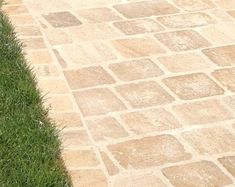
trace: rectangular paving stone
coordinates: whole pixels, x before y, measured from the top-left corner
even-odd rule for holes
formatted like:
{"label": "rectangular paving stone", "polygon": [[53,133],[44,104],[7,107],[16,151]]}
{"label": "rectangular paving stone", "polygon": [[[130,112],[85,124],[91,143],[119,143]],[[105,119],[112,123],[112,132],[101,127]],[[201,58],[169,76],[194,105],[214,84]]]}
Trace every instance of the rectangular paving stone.
{"label": "rectangular paving stone", "polygon": [[68,169],[71,168],[88,167],[94,167],[99,165],[99,162],[94,152],[95,151],[89,150],[64,150],[62,153],[62,157],[64,161],[65,165]]}
{"label": "rectangular paving stone", "polygon": [[169,167],[162,170],[163,173],[170,181],[175,187],[199,187],[220,186],[225,186],[232,183],[231,179],[226,176],[215,164],[209,161],[198,161],[200,162],[195,162],[187,164]]}
{"label": "rectangular paving stone", "polygon": [[111,42],[114,48],[119,52],[120,52],[123,57],[128,58],[133,58],[149,56],[150,55],[163,53],[165,52],[159,44],[151,39],[146,37],[142,38],[138,37],[139,38],[131,38],[114,40]]}
{"label": "rectangular paving stone", "polygon": [[126,17],[129,18],[133,18],[148,17],[156,15],[173,14],[178,12],[178,9],[171,4],[164,0],[160,0],[156,1],[150,1],[134,2],[116,5],[114,5],[114,8]]}
{"label": "rectangular paving stone", "polygon": [[235,96],[234,95],[232,96],[228,96],[224,98],[223,99],[223,100],[231,109],[235,111]]}
{"label": "rectangular paving stone", "polygon": [[216,4],[222,8],[227,9],[235,9],[235,2],[234,1],[226,0],[214,0]]}
{"label": "rectangular paving stone", "polygon": [[182,75],[179,76],[171,77],[163,79],[163,81],[166,85],[168,87],[181,99],[185,100],[189,100],[194,99],[206,97],[217,95],[221,95],[225,92],[224,91],[221,87],[205,74],[201,73],[196,73],[192,74]]}
{"label": "rectangular paving stone", "polygon": [[58,28],[63,27],[68,27],[80,25],[82,24],[77,18],[68,11],[64,11],[62,12],[53,12],[46,14],[43,15],[43,16],[52,26],[57,28],[58,26]]}
{"label": "rectangular paving stone", "polygon": [[118,111],[123,110],[126,108],[122,102],[108,89],[104,88],[99,88],[101,89],[96,88],[98,89],[91,89],[83,91],[80,91],[74,92],[74,95],[78,105],[80,108],[84,116],[90,116],[95,115],[106,114],[110,112]]}
{"label": "rectangular paving stone", "polygon": [[23,46],[25,50],[31,50],[42,49],[46,49],[46,45],[43,38],[39,37],[37,38],[24,38],[20,40],[23,42]]}
{"label": "rectangular paving stone", "polygon": [[167,187],[157,175],[153,173],[144,173],[142,174],[132,174],[124,176],[121,175],[115,178],[114,181],[114,187],[144,187],[142,186],[151,187]]}
{"label": "rectangular paving stone", "polygon": [[39,50],[35,51],[27,52],[26,57],[28,63],[31,64],[51,64],[53,61],[52,57],[48,50]]}
{"label": "rectangular paving stone", "polygon": [[177,119],[169,112],[164,109],[160,108],[156,109],[153,109],[136,112],[125,113],[120,115],[121,118],[126,127],[127,127],[133,132],[137,134],[141,134],[159,131],[161,131],[178,128],[181,127],[181,126]]}
{"label": "rectangular paving stone", "polygon": [[26,14],[28,13],[28,9],[23,5],[14,5],[12,6],[4,6],[2,7],[3,11],[7,13],[9,15],[13,15]]}
{"label": "rectangular paving stone", "polygon": [[32,16],[28,14],[23,14],[21,15],[9,15],[9,17],[12,23],[13,24],[18,26],[23,25],[36,25],[36,23]]}
{"label": "rectangular paving stone", "polygon": [[161,17],[157,18],[157,20],[167,27],[170,28],[181,28],[194,27],[203,26],[214,23],[216,22],[207,14],[205,13],[191,13],[189,14],[182,14],[166,16]]}
{"label": "rectangular paving stone", "polygon": [[103,42],[87,42],[89,43],[73,44],[63,45],[60,50],[60,51],[63,55],[63,52],[71,61],[73,63],[80,66],[84,65],[93,64],[97,64],[102,63],[108,61],[114,60],[117,58],[112,50]]}
{"label": "rectangular paving stone", "polygon": [[116,89],[122,97],[128,101],[133,108],[140,108],[154,106],[165,104],[172,102],[174,100],[172,96],[171,96],[161,87],[155,82],[153,81],[148,81],[150,82],[145,82],[128,84],[117,86]]}
{"label": "rectangular paving stone", "polygon": [[227,129],[221,128],[217,128],[213,127],[215,128],[206,128],[188,132],[183,133],[182,135],[184,139],[188,141],[197,152],[204,155],[210,155],[222,153],[231,152],[235,151],[235,135],[230,133]]}
{"label": "rectangular paving stone", "polygon": [[181,120],[182,121],[187,125],[201,125],[207,123],[219,122],[220,121],[229,120],[233,118],[233,115],[217,100],[207,100],[203,101],[198,101],[175,106],[173,108],[174,111]]}
{"label": "rectangular paving stone", "polygon": [[115,11],[110,8],[106,7],[102,7],[98,8],[93,8],[85,9],[81,9],[75,12],[79,13],[77,14],[87,20],[89,22],[93,23],[106,22],[118,20],[122,19]]}
{"label": "rectangular paving stone", "polygon": [[122,126],[115,118],[109,117],[102,117],[104,118],[100,118],[92,120],[86,120],[86,123],[90,132],[92,136],[95,141],[106,141],[120,138],[128,136],[128,134]]}
{"label": "rectangular paving stone", "polygon": [[210,9],[215,7],[215,6],[212,2],[211,0],[173,0],[174,3],[181,8],[187,11],[194,11],[205,10]]}
{"label": "rectangular paving stone", "polygon": [[223,69],[217,70],[213,72],[212,71],[212,76],[216,78],[219,82],[229,90],[233,92],[235,92],[235,68],[229,68],[227,69]]}
{"label": "rectangular paving stone", "polygon": [[85,130],[74,130],[70,131],[67,131],[63,132],[63,131],[61,132],[62,146],[63,148],[70,149],[76,149],[81,147],[82,146],[87,146],[91,145],[91,142],[88,135]]}
{"label": "rectangular paving stone", "polygon": [[96,169],[86,169],[82,170],[73,170],[68,173],[70,174],[72,181],[73,187],[108,187],[107,179],[106,179],[105,175],[102,170]]}
{"label": "rectangular paving stone", "polygon": [[202,50],[202,51],[211,61],[220,66],[227,66],[234,65],[235,63],[235,45],[230,45],[226,46],[218,47],[214,48],[210,48]]}
{"label": "rectangular paving stone", "polygon": [[70,112],[68,113],[54,113],[50,114],[50,119],[51,117],[54,122],[55,122],[57,127],[65,128],[76,127],[82,127],[83,125],[81,119],[80,114],[75,112]]}
{"label": "rectangular paving stone", "polygon": [[226,169],[227,170],[235,177],[235,156],[225,156],[227,157],[223,157],[218,159],[219,161]]}
{"label": "rectangular paving stone", "polygon": [[61,78],[59,79],[46,79],[38,80],[38,85],[41,91],[45,94],[64,94],[69,92],[69,90],[65,80]]}
{"label": "rectangular paving stone", "polygon": [[232,11],[228,11],[228,14],[232,16],[234,19],[235,17],[235,11],[234,10]]}
{"label": "rectangular paving stone", "polygon": [[163,164],[176,162],[189,159],[191,155],[185,151],[183,146],[176,139],[176,138],[170,135],[160,135],[162,136],[147,137],[140,139],[136,139],[116,144],[110,145],[109,144],[108,148],[120,165],[126,169],[145,169]]}
{"label": "rectangular paving stone", "polygon": [[184,30],[182,31],[177,31],[164,33],[158,34],[155,35],[156,38],[170,49],[173,51],[179,52],[180,51],[184,51],[196,49],[204,47],[210,46],[210,43],[204,38],[201,35],[194,31],[190,30]]}
{"label": "rectangular paving stone", "polygon": [[38,36],[42,35],[40,30],[39,27],[35,26],[19,26],[15,28],[17,33],[21,36],[19,37],[27,37]]}
{"label": "rectangular paving stone", "polygon": [[181,72],[193,71],[197,70],[201,70],[206,69],[210,67],[210,65],[206,60],[202,58],[202,56],[196,53],[188,52],[190,53],[185,53],[177,54],[169,56],[163,56],[158,58],[158,59],[162,65],[163,65],[170,71],[174,73]]}
{"label": "rectangular paving stone", "polygon": [[113,24],[124,33],[127,35],[131,35],[147,33],[158,32],[164,30],[164,28],[158,23],[152,19],[148,18],[143,18],[145,19],[127,20],[123,21],[115,22]]}
{"label": "rectangular paving stone", "polygon": [[68,44],[72,43],[71,35],[70,37],[64,30],[56,28],[46,28],[48,29],[44,29],[43,31],[45,34],[47,39],[52,46]]}
{"label": "rectangular paving stone", "polygon": [[65,77],[66,78],[71,89],[77,89],[84,88],[101,85],[115,83],[115,81],[111,76],[111,75],[106,72],[103,67],[99,66],[93,66],[91,67],[83,68],[75,70],[70,70],[64,71]]}
{"label": "rectangular paving stone", "polygon": [[117,77],[123,81],[130,81],[134,80],[160,76],[164,73],[163,72],[154,62],[149,59],[136,59],[138,60],[127,61],[119,63],[110,64],[109,67]]}
{"label": "rectangular paving stone", "polygon": [[114,28],[114,27],[107,23],[100,23],[98,24],[84,24],[80,26],[67,28],[67,32],[69,35],[73,40],[73,41],[82,42],[100,40],[108,40],[116,38],[122,36],[123,34]]}

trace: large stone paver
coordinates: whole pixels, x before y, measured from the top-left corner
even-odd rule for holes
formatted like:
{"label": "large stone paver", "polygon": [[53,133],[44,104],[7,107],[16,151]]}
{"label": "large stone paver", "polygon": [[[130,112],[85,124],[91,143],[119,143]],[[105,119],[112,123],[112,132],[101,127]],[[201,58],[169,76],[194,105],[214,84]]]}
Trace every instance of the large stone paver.
{"label": "large stone paver", "polygon": [[20,38],[25,44],[26,59],[33,68],[39,82],[39,86],[47,96],[45,104],[51,108],[50,115],[61,131],[61,137],[63,144],[62,157],[69,172],[75,187],[113,187],[141,187],[145,186],[158,187],[172,186],[179,187],[218,187],[235,185],[235,94],[235,4],[234,0],[39,0],[8,0],[4,8],[10,17]]}

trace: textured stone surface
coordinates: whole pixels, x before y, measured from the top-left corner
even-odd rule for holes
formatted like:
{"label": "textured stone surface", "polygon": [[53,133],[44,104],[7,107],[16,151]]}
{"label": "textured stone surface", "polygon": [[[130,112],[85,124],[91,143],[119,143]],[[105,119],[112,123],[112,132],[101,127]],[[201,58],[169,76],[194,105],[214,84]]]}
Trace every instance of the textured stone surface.
{"label": "textured stone surface", "polygon": [[180,160],[186,160],[190,158],[190,154],[185,151],[183,147],[173,136],[169,135],[161,135],[163,136],[148,137],[140,139],[127,141],[121,143],[108,146],[108,148],[120,164],[126,169],[141,169],[160,165],[166,163],[172,163],[176,162]]}
{"label": "textured stone surface", "polygon": [[195,49],[209,46],[210,44],[208,41],[199,34],[197,32],[190,30],[185,30],[183,31],[178,31],[165,33],[157,34],[156,33],[155,37],[170,49],[173,51],[184,51],[191,50]]}
{"label": "textured stone surface", "polygon": [[48,93],[44,98],[44,105],[49,108],[49,114],[59,131],[62,142],[62,155],[74,187],[164,187],[168,186],[181,187],[232,187],[235,175],[234,164],[234,134],[235,126],[234,122],[235,98],[234,94],[235,34],[235,4],[233,0],[49,0],[7,0],[3,8],[16,28],[17,36],[24,42],[27,61],[35,74],[39,89],[44,90],[43,94]]}
{"label": "textured stone surface", "polygon": [[199,161],[201,162],[196,162],[188,164],[176,166],[171,167],[163,169],[163,173],[170,181],[175,187],[183,187],[181,186],[188,187],[195,187],[216,186],[224,186],[230,184],[232,182],[214,163],[206,161]]}

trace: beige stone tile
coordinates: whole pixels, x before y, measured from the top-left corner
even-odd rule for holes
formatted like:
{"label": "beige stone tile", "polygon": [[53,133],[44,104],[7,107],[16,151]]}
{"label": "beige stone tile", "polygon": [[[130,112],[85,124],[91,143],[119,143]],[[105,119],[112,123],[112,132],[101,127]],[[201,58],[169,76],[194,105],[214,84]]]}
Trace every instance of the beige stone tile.
{"label": "beige stone tile", "polygon": [[81,127],[83,126],[80,116],[80,114],[75,112],[71,112],[67,113],[54,113],[50,114],[50,116],[52,119],[56,124],[56,126],[63,128],[76,127]]}
{"label": "beige stone tile", "polygon": [[[156,1],[149,1],[137,2],[115,5],[114,8],[126,17],[128,18],[132,18],[149,17],[155,15],[160,15],[177,13],[178,11],[178,9],[171,4],[164,0],[160,0]],[[144,10],[145,11],[140,11],[140,10]]]}
{"label": "beige stone tile", "polygon": [[235,9],[235,2],[230,0],[214,0],[216,4],[220,6],[221,8],[228,9]]}
{"label": "beige stone tile", "polygon": [[168,112],[164,109],[158,108],[160,109],[153,109],[137,112],[133,112],[122,114],[121,113],[121,118],[126,126],[132,131],[137,134],[150,133],[150,132],[161,131],[178,128],[178,127],[182,127],[178,121],[172,114]]}
{"label": "beige stone tile", "polygon": [[204,47],[210,46],[210,43],[198,33],[192,30],[184,30],[182,31],[178,31],[156,34],[155,37],[170,49],[174,51],[183,51],[196,49]]}
{"label": "beige stone tile", "polygon": [[125,130],[117,120],[111,117],[104,117],[100,118],[92,120],[87,120],[86,123],[90,132],[92,136],[95,141],[106,141],[114,139],[116,139],[128,136],[128,134]]}
{"label": "beige stone tile", "polygon": [[90,169],[88,170],[74,170],[69,172],[72,180],[73,186],[74,187],[108,187],[107,180],[104,174],[101,170],[95,169],[94,170]]}
{"label": "beige stone tile", "polygon": [[22,2],[22,0],[7,0],[5,1],[7,5],[21,4]]}
{"label": "beige stone tile", "polygon": [[212,71],[212,76],[216,78],[221,84],[229,90],[233,92],[235,92],[235,68],[229,68],[227,69],[223,69],[217,70],[213,72]]}
{"label": "beige stone tile", "polygon": [[48,96],[45,100],[45,106],[47,106],[50,110],[58,112],[65,112],[74,110],[74,108],[73,103],[71,99],[68,95],[60,95],[58,96]]}
{"label": "beige stone tile", "polygon": [[117,31],[116,29],[107,23],[100,23],[98,24],[84,24],[80,26],[75,27],[71,27],[67,29],[67,32],[69,35],[74,41],[81,42],[96,40],[102,40],[113,39],[118,37],[122,35],[122,33]]}
{"label": "beige stone tile", "polygon": [[74,130],[72,131],[67,131],[63,132],[63,130],[61,133],[62,147],[68,149],[74,149],[78,148],[82,146],[87,146],[91,145],[91,143],[87,134],[85,130]]}
{"label": "beige stone tile", "polygon": [[89,87],[107,84],[111,84],[116,82],[115,81],[101,66],[93,66],[91,67],[78,69],[76,70],[69,70],[64,72],[66,78],[71,89],[76,89]]}
{"label": "beige stone tile", "polygon": [[9,15],[15,15],[24,14],[28,13],[28,9],[23,5],[15,5],[11,6],[3,6],[3,8],[2,8],[4,12],[5,12]]}
{"label": "beige stone tile", "polygon": [[206,69],[210,67],[210,64],[199,55],[200,54],[190,52],[189,53],[175,54],[175,55],[159,57],[158,59],[160,62],[162,64],[170,71],[174,73],[191,71],[200,70]]}
{"label": "beige stone tile", "polygon": [[149,59],[139,59],[137,60],[127,61],[119,63],[111,64],[110,63],[109,67],[117,77],[123,81],[130,81],[140,79],[148,78],[153,77],[157,77],[163,74],[163,72],[154,62]]}
{"label": "beige stone tile", "polygon": [[152,173],[145,173],[143,174],[132,174],[124,176],[119,176],[114,179],[113,186],[116,187],[144,187],[142,186],[151,187],[167,187],[158,176]]}
{"label": "beige stone tile", "polygon": [[199,161],[201,162],[197,162],[181,165],[169,167],[162,170],[164,175],[166,176],[175,187],[183,187],[181,186],[188,187],[196,187],[217,186],[225,186],[232,183],[232,182],[215,164],[211,162],[207,161]]}
{"label": "beige stone tile", "polygon": [[174,100],[172,96],[171,96],[161,87],[155,82],[153,81],[148,81],[150,82],[145,82],[128,84],[117,86],[116,89],[121,95],[121,96],[129,102],[132,107],[137,108],[147,107],[165,104],[172,102]]}
{"label": "beige stone tile", "polygon": [[153,54],[157,54],[164,53],[164,49],[156,42],[152,39],[147,37],[143,38],[137,37],[139,38],[134,38],[120,39],[112,41],[112,44],[115,49],[120,52],[122,56],[127,58],[144,57]]}
{"label": "beige stone tile", "polygon": [[200,28],[199,32],[209,40],[212,44],[217,45],[223,45],[233,43],[235,40],[235,35],[234,33],[235,25],[231,23],[227,23],[225,24],[221,24],[211,25],[207,27],[204,27]]}
{"label": "beige stone tile", "polygon": [[106,113],[117,111],[124,110],[125,108],[124,104],[108,89],[104,88],[99,88],[101,89],[91,89],[83,91],[80,91],[74,92],[74,95],[78,105],[80,108],[84,116],[89,116],[103,114],[108,114]]}
{"label": "beige stone tile", "polygon": [[213,15],[213,17],[217,18],[219,21],[224,22],[229,22],[233,21],[232,17],[228,15],[230,14],[226,13],[226,11],[221,9],[212,9],[208,12],[212,15]]}
{"label": "beige stone tile", "polygon": [[119,174],[119,170],[118,167],[114,165],[114,164],[110,159],[108,155],[104,152],[100,152],[101,157],[107,170],[109,175],[112,176],[117,174],[118,172]]}
{"label": "beige stone tile", "polygon": [[227,45],[229,46],[224,46],[213,48],[205,49],[201,51],[216,64],[220,66],[225,66],[234,65],[235,63],[235,45]]}
{"label": "beige stone tile", "polygon": [[228,11],[228,14],[232,16],[234,19],[235,17],[235,11],[233,9],[232,11]]}
{"label": "beige stone tile", "polygon": [[82,66],[82,65],[95,64],[99,64],[108,61],[117,59],[113,52],[105,43],[101,42],[90,42],[88,43],[63,45],[60,50],[63,53],[75,64]]}
{"label": "beige stone tile", "polygon": [[33,67],[33,72],[36,74],[37,78],[47,78],[56,77],[60,76],[61,73],[60,72],[56,66],[54,65],[31,65],[32,69]]}
{"label": "beige stone tile", "polygon": [[233,118],[233,116],[219,101],[215,100],[208,100],[204,101],[198,101],[175,106],[173,108],[174,111],[177,115],[181,121],[188,125],[201,125],[205,123],[210,123],[217,122],[225,120],[228,120]]}
{"label": "beige stone tile", "polygon": [[56,27],[62,28],[60,27],[64,28],[62,27],[68,27],[80,25],[82,24],[75,16],[71,14],[72,13],[68,11],[64,11],[62,12],[54,12],[46,14],[43,15],[43,16],[52,26],[58,28]]}
{"label": "beige stone tile", "polygon": [[205,13],[191,13],[189,14],[182,14],[166,16],[160,17],[156,19],[167,27],[170,28],[181,28],[194,27],[203,26],[214,23],[216,22],[207,14]]}
{"label": "beige stone tile", "polygon": [[221,95],[225,92],[224,91],[221,87],[205,74],[203,73],[193,73],[195,74],[190,74],[172,77],[167,78],[163,79],[163,81],[166,85],[168,87],[181,99],[185,100],[189,100],[194,99],[206,97],[217,95]]}
{"label": "beige stone tile", "polygon": [[35,25],[36,23],[32,16],[27,14],[25,15],[15,15],[11,16],[9,15],[11,21],[13,25],[18,25],[16,26],[23,25]]}
{"label": "beige stone tile", "polygon": [[95,8],[81,9],[77,11],[78,15],[82,17],[87,20],[87,21],[92,23],[107,22],[111,21],[120,20],[121,18],[116,12],[111,9],[107,7],[102,7],[98,8]]}
{"label": "beige stone tile", "polygon": [[49,42],[52,46],[59,45],[67,44],[72,43],[72,39],[71,38],[66,32],[61,29],[57,28],[56,29],[52,28],[46,28],[48,29],[44,29],[43,31],[45,34]]}
{"label": "beige stone tile", "polygon": [[39,50],[35,51],[27,52],[26,57],[28,63],[31,64],[48,64],[52,63],[53,60],[51,55],[50,55],[49,51],[45,50]]}
{"label": "beige stone tile", "polygon": [[231,106],[231,109],[235,111],[235,96],[228,96],[224,98],[223,100],[230,108]]}
{"label": "beige stone tile", "polygon": [[61,1],[55,0],[49,0],[51,1],[45,0],[36,1],[34,0],[26,0],[26,2],[28,6],[34,13],[39,14],[51,12],[65,11],[72,8],[71,7],[67,2],[69,1],[67,0],[59,0]]}
{"label": "beige stone tile", "polygon": [[234,176],[235,176],[235,156],[225,156],[227,157],[220,158],[218,159],[221,164]]}
{"label": "beige stone tile", "polygon": [[136,139],[108,146],[109,151],[112,153],[115,158],[120,164],[120,165],[126,169],[144,169],[168,163],[173,163],[175,162],[189,159],[191,157],[189,153],[186,153],[183,147],[173,136],[169,135],[160,135],[162,136],[147,137],[140,139]]}
{"label": "beige stone tile", "polygon": [[38,81],[38,85],[41,91],[43,91],[43,93],[48,94],[64,94],[69,92],[67,85],[65,80],[61,78],[62,79],[43,79]]}
{"label": "beige stone tile", "polygon": [[215,7],[215,6],[212,2],[211,0],[173,0],[174,3],[180,7],[187,11],[196,11],[210,9]]}
{"label": "beige stone tile", "polygon": [[41,34],[41,33],[40,29],[36,26],[32,26],[34,25],[30,26],[21,26],[17,27],[16,25],[16,29],[17,35],[18,33],[20,37],[27,37],[36,36],[40,36]]}
{"label": "beige stone tile", "polygon": [[222,153],[231,152],[235,151],[235,136],[228,131],[227,129],[221,128],[217,128],[213,127],[215,128],[206,128],[188,132],[183,133],[182,136],[183,136],[185,140],[187,140],[198,153],[205,155],[217,154]]}
{"label": "beige stone tile", "polygon": [[124,33],[127,35],[141,34],[145,33],[158,32],[164,30],[164,28],[159,24],[152,19],[148,18],[143,18],[145,19],[128,20],[116,22],[115,21],[114,26],[115,26],[119,29]]}
{"label": "beige stone tile", "polygon": [[43,39],[44,38],[39,37],[37,38],[25,38],[20,40],[22,41],[24,45],[24,49],[29,50],[44,49],[46,48],[46,45]]}
{"label": "beige stone tile", "polygon": [[66,167],[69,168],[87,167],[93,167],[99,165],[99,162],[96,157],[95,153],[91,150],[66,150],[62,152],[62,157],[64,161]]}

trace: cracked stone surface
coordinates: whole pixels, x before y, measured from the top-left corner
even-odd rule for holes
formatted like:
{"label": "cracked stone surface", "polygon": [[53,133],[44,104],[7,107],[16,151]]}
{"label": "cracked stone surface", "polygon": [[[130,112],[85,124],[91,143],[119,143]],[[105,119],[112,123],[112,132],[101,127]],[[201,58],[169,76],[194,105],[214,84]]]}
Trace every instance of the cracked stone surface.
{"label": "cracked stone surface", "polygon": [[26,56],[29,65],[33,68],[38,80],[38,86],[47,94],[45,106],[50,108],[50,116],[61,130],[62,149],[62,157],[71,176],[74,187],[181,187],[231,187],[235,185],[235,52],[235,0],[229,0],[48,0],[7,0],[3,8],[10,18],[15,27],[19,37],[24,43]]}

